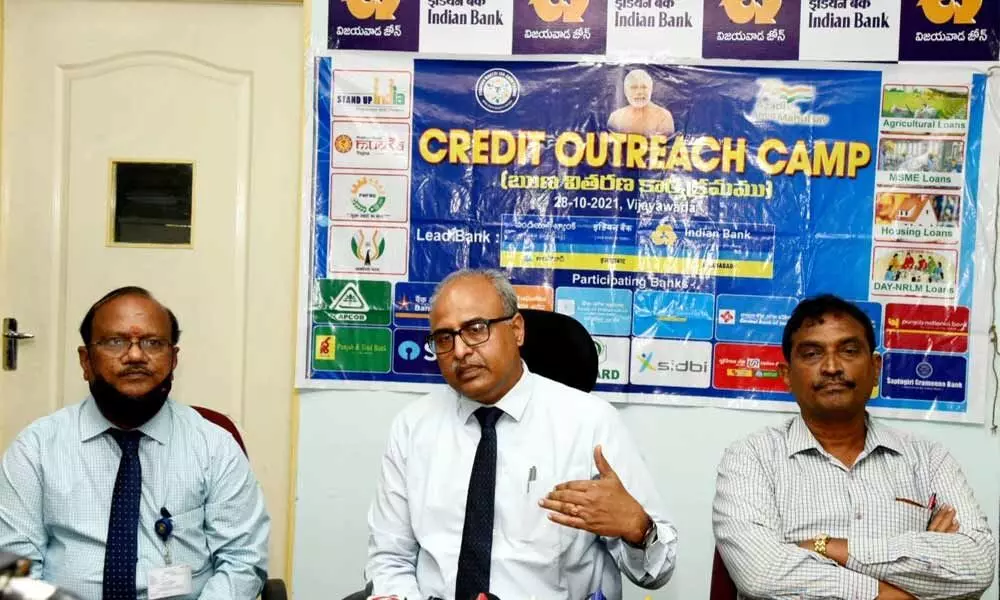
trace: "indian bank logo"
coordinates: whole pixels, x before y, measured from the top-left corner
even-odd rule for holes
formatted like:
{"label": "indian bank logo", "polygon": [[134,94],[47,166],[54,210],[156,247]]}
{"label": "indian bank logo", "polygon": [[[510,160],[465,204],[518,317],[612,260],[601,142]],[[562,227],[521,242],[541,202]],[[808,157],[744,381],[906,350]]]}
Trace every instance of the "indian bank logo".
{"label": "indian bank logo", "polygon": [[358,230],[351,239],[351,246],[352,254],[366,267],[371,267],[373,262],[377,261],[384,253],[386,248],[386,241],[378,229],[374,229],[368,237],[364,230]]}
{"label": "indian bank logo", "polygon": [[925,16],[931,23],[941,25],[951,22],[955,24],[976,24],[975,18],[982,6],[983,0],[918,0],[917,5],[922,8]]}
{"label": "indian bank logo", "polygon": [[752,21],[758,25],[776,24],[775,17],[778,13],[782,5],[782,0],[721,0],[720,5],[724,8],[728,18],[735,24],[746,24]]}
{"label": "indian bank logo", "polygon": [[334,141],[334,146],[337,151],[341,153],[346,153],[350,152],[353,147],[353,142],[350,136],[345,134],[337,135]]}
{"label": "indian bank logo", "polygon": [[584,13],[588,6],[590,0],[529,0],[529,4],[534,7],[535,12],[540,19],[545,22],[555,22],[560,20],[565,23],[579,23],[583,22]]}
{"label": "indian bank logo", "polygon": [[360,20],[369,19],[373,17],[378,21],[395,20],[395,13],[399,6],[401,0],[343,0],[352,16]]}

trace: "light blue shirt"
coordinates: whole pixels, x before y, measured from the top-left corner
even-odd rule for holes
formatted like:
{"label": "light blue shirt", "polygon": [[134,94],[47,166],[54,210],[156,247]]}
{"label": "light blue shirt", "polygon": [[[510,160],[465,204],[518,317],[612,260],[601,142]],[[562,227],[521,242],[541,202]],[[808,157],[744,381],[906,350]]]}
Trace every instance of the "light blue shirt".
{"label": "light blue shirt", "polygon": [[[262,492],[246,457],[230,433],[205,419],[192,408],[170,401],[143,427],[139,451],[142,475],[137,575],[138,600],[146,600],[149,570],[166,566],[168,550],[173,565],[189,565],[193,573],[193,600],[251,600],[259,595],[266,577],[269,523]],[[0,462],[0,549],[35,560],[32,575],[80,595],[85,600],[101,598],[105,550],[113,491],[122,451],[107,430],[113,427],[100,412],[92,398],[37,420],[17,437]],[[162,507],[172,514],[173,532],[166,545],[153,531]]]}

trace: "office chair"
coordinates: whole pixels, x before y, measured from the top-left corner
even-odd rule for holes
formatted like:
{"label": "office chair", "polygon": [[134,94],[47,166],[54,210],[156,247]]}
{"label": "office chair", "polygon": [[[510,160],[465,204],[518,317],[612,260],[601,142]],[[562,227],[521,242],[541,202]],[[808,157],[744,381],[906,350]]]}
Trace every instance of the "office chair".
{"label": "office chair", "polygon": [[[525,337],[520,352],[530,371],[587,393],[593,390],[598,378],[598,353],[591,335],[581,323],[569,316],[554,312],[534,309],[520,309],[525,325]],[[365,589],[346,596],[343,600],[365,600],[372,593],[372,582],[367,582]]]}
{"label": "office chair", "polygon": [[720,554],[716,548],[714,555],[711,579],[710,596],[710,600],[736,600],[738,595],[736,587]]}
{"label": "office chair", "polygon": [[[230,418],[224,414],[208,408],[197,406],[192,406],[202,417],[224,429],[230,433],[243,451],[247,456],[247,450],[238,429]],[[287,600],[287,592],[285,584],[282,579],[267,579],[261,594],[261,600]]]}

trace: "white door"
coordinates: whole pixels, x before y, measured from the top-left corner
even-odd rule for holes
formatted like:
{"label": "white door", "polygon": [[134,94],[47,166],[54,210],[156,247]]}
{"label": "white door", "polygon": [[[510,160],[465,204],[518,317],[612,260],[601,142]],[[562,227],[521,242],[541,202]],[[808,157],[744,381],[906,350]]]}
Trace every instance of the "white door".
{"label": "white door", "polygon": [[[292,390],[303,47],[302,5],[255,2],[169,2],[74,0],[4,0],[3,114],[0,144],[0,316],[17,318],[20,329],[34,334],[34,339],[20,343],[17,370],[0,372],[0,452],[27,423],[86,396],[76,356],[79,322],[90,304],[111,289],[127,284],[146,287],[177,314],[183,333],[173,396],[184,403],[210,407],[230,415],[244,432],[252,464],[263,485],[273,522],[271,576],[284,575],[289,498],[290,413]],[[191,174],[190,244],[162,246],[143,243],[145,234],[114,189],[126,171],[115,163],[175,163]],[[156,203],[156,192],[134,188],[127,197],[146,207]]]}

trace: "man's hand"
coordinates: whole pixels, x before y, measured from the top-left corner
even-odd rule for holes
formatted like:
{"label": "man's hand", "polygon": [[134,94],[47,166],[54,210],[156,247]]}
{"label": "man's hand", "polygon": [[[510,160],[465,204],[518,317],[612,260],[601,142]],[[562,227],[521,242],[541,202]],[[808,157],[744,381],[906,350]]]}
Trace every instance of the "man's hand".
{"label": "man's hand", "polygon": [[559,484],[546,498],[540,501],[541,506],[551,511],[549,518],[556,523],[607,537],[619,537],[634,545],[641,543],[652,521],[640,504],[628,493],[615,472],[605,459],[600,446],[596,446],[593,457],[599,473],[599,479],[587,481],[572,481]]}
{"label": "man's hand", "polygon": [[915,597],[901,589],[880,581],[878,587],[878,594],[875,600],[916,600]]}
{"label": "man's hand", "polygon": [[945,505],[933,515],[931,520],[926,530],[930,532],[947,533],[956,533],[959,529],[959,523],[957,519],[956,511],[952,506]]}

